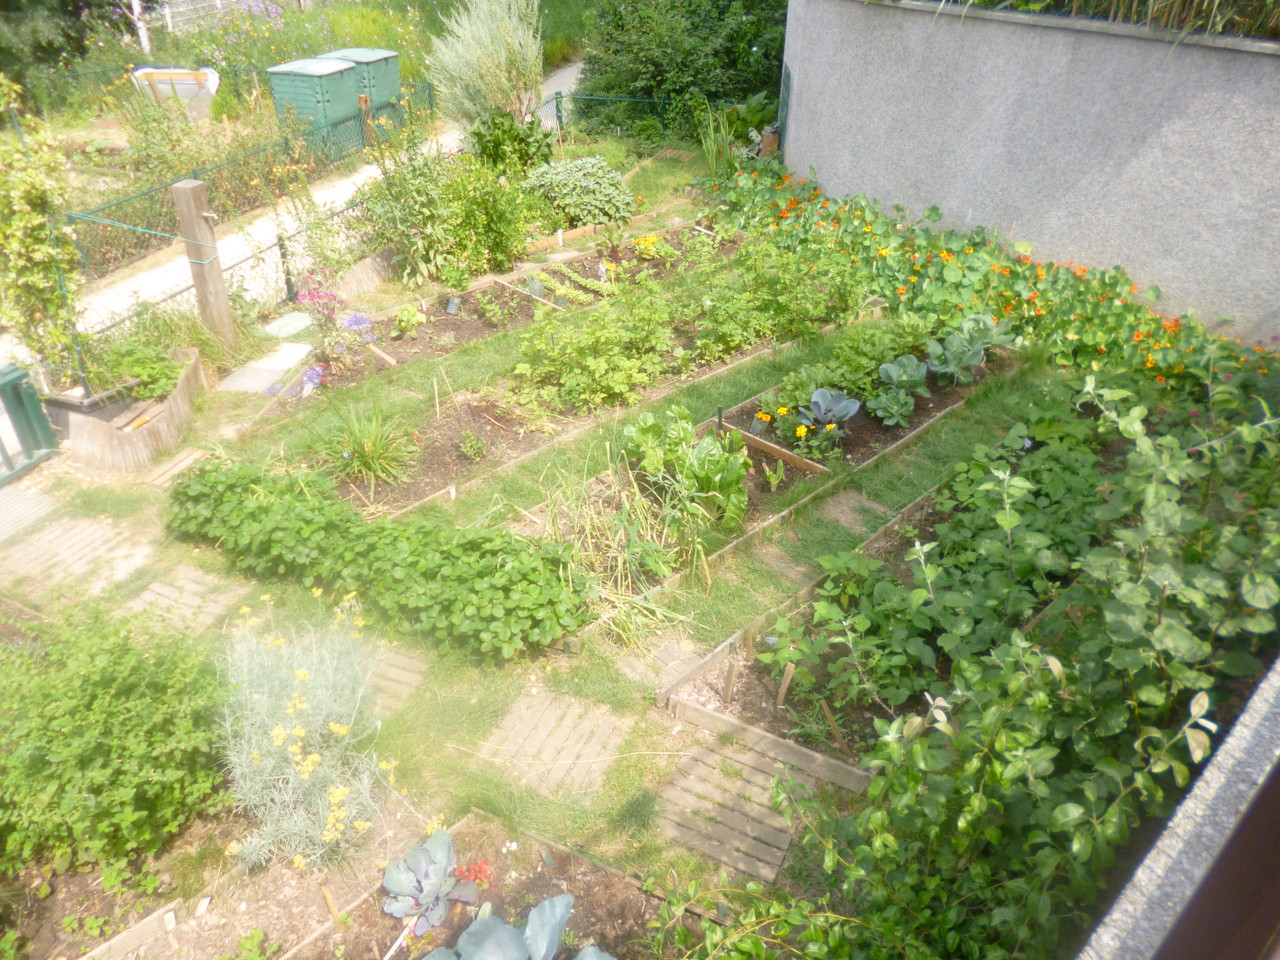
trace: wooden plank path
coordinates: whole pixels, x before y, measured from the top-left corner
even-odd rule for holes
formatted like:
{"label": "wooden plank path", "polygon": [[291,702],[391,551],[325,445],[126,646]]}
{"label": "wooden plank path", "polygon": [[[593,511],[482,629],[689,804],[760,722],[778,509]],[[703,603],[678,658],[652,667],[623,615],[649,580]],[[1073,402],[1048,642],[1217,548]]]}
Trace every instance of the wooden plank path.
{"label": "wooden plank path", "polygon": [[[752,749],[736,745],[719,744],[693,749],[679,764],[673,777],[658,793],[657,828],[665,836],[741,872],[770,883],[775,880],[791,841],[792,832],[784,817],[771,807],[773,778],[789,773],[786,765]],[[803,774],[794,774],[797,782],[812,788],[813,778]]]}
{"label": "wooden plank path", "polygon": [[593,793],[602,783],[604,774],[633,723],[633,719],[616,715],[608,707],[565,696],[543,693],[527,693],[518,699],[499,726],[481,747],[480,755],[509,769],[515,776],[537,792],[550,796],[562,790],[585,794]]}

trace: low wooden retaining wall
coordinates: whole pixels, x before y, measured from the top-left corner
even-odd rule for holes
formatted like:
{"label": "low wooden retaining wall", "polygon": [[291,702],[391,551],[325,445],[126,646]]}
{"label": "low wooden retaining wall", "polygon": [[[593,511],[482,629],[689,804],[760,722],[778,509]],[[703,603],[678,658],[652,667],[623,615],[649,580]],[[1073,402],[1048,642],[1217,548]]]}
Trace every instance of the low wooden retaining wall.
{"label": "low wooden retaining wall", "polygon": [[195,399],[205,387],[205,375],[198,350],[184,347],[179,353],[186,362],[173,392],[164,400],[135,402],[111,419],[101,419],[87,413],[69,411],[67,415],[69,448],[72,460],[82,466],[124,473],[139,472],[149,467],[155,457],[176,447],[193,414]]}

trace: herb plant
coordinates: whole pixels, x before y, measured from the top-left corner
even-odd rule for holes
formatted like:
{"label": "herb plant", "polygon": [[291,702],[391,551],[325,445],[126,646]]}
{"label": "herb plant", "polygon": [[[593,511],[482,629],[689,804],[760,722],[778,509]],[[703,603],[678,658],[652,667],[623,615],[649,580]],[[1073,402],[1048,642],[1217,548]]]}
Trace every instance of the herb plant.
{"label": "herb plant", "polygon": [[525,183],[525,188],[546,198],[571,226],[577,226],[629,219],[635,204],[634,198],[622,182],[621,176],[600,156],[588,156],[545,164],[532,172]]}

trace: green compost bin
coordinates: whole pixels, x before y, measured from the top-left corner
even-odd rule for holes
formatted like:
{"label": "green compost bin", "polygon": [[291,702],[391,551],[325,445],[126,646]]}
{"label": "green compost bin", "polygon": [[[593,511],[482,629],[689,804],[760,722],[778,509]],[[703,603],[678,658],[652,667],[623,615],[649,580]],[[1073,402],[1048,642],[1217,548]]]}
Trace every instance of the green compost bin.
{"label": "green compost bin", "polygon": [[309,118],[314,126],[326,126],[348,117],[358,114],[359,83],[355,65],[349,61],[333,59],[309,58],[272,66],[268,71],[277,114],[283,117],[291,105],[300,117]]}
{"label": "green compost bin", "polygon": [[321,54],[316,59],[344,61],[354,64],[358,85],[358,93],[369,95],[371,106],[375,108],[391,103],[400,96],[400,81],[398,56],[396,52],[373,48],[348,48]]}

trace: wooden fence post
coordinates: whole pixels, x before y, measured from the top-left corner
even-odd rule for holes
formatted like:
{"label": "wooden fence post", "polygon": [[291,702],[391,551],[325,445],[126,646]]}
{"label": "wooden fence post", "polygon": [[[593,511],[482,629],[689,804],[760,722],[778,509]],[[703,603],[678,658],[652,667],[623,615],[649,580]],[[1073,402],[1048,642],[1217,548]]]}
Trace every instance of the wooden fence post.
{"label": "wooden fence post", "polygon": [[209,207],[205,182],[193,179],[185,179],[173,185],[173,194],[178,211],[180,235],[184,238],[202,321],[212,334],[229,350],[235,349],[236,336],[228,294],[219,259],[213,223],[216,218]]}

